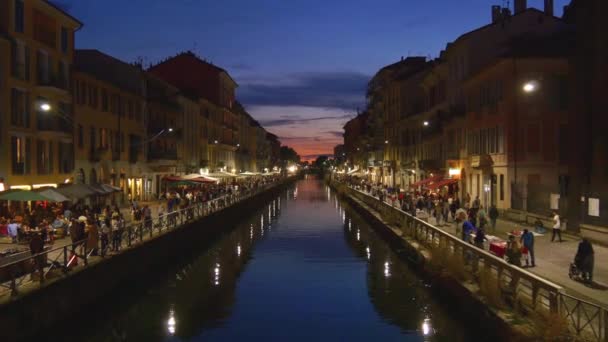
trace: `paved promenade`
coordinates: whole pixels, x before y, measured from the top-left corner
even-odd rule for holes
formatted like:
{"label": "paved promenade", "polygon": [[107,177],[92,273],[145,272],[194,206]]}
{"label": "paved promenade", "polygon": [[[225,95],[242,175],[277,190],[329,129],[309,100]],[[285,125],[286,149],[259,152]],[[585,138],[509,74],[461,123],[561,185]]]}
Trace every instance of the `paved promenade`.
{"label": "paved promenade", "polygon": [[[574,294],[584,299],[601,304],[608,307],[608,264],[604,261],[608,260],[608,248],[594,244],[595,257],[594,280],[593,284],[589,285],[570,279],[568,275],[569,265],[573,261],[581,237],[567,234],[562,234],[563,243],[551,242],[551,229],[545,235],[535,237],[535,251],[536,267],[526,269],[529,271],[564,287],[569,294]],[[497,223],[496,232],[492,232],[490,227],[486,233],[507,240],[509,231],[522,230],[526,228],[533,232],[533,227],[505,220],[498,219]],[[438,227],[456,236],[456,227],[453,222],[448,225]]]}

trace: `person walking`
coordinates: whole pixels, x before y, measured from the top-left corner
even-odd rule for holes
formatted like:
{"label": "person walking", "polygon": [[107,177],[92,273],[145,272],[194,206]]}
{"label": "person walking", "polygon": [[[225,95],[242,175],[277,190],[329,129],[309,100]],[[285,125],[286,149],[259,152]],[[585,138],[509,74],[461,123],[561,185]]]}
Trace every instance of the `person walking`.
{"label": "person walking", "polygon": [[520,241],[522,243],[523,247],[527,249],[528,255],[529,256],[526,260],[526,267],[530,266],[531,267],[535,267],[534,241],[534,236],[532,232],[528,231],[528,229],[524,229]]}
{"label": "person walking", "polygon": [[484,241],[487,240],[485,234],[485,232],[483,228],[478,228],[475,236],[474,241],[475,246],[483,250],[485,249],[484,246]]}
{"label": "person walking", "polygon": [[493,234],[496,230],[496,223],[499,216],[499,214],[498,209],[497,209],[495,204],[492,204],[489,210],[488,216],[489,216],[492,230]]}
{"label": "person walking", "polygon": [[521,267],[521,255],[522,257],[521,247],[518,241],[516,241],[514,236],[513,235],[509,235],[509,240],[507,244],[507,247],[505,255],[507,256],[507,260],[510,264]]}
{"label": "person walking", "polygon": [[575,258],[575,263],[576,265],[582,273],[582,277],[585,282],[591,283],[593,279],[594,257],[594,251],[591,242],[584,237],[583,240],[579,243],[577,251]]}
{"label": "person walking", "polygon": [[556,235],[559,237],[559,241],[560,243],[563,241],[561,235],[561,223],[559,214],[557,212],[553,212],[553,221],[554,221],[552,233],[552,237],[551,242],[554,242]]}

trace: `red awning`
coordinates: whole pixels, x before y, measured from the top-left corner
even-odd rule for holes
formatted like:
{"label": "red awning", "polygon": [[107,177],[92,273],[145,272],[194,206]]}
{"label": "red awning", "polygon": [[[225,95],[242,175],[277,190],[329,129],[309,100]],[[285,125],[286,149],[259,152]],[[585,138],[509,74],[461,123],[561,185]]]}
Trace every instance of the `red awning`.
{"label": "red awning", "polygon": [[444,179],[435,182],[429,183],[427,187],[431,190],[438,189],[442,188],[441,187],[456,183],[459,181],[456,179]]}
{"label": "red awning", "polygon": [[202,176],[200,177],[187,180],[190,181],[198,183],[208,183],[212,184],[213,183],[217,183],[217,180],[212,179]]}
{"label": "red awning", "polygon": [[162,179],[169,182],[176,182],[183,181],[183,179],[181,177],[177,176],[167,176]]}
{"label": "red awning", "polygon": [[428,183],[435,182],[436,182],[442,179],[443,175],[435,175],[437,176],[430,177],[426,179],[410,184],[410,187],[416,187],[424,185]]}

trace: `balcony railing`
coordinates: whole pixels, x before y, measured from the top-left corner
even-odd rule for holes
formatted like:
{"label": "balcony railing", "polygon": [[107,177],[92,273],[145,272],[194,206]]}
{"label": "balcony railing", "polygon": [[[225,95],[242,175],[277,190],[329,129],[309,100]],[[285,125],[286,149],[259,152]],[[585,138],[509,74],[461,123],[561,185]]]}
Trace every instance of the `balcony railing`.
{"label": "balcony railing", "polygon": [[50,87],[59,89],[64,90],[68,90],[69,84],[67,78],[56,74],[50,74],[40,71],[39,70],[37,79],[37,83],[39,86]]}
{"label": "balcony railing", "polygon": [[47,131],[67,133],[71,133],[71,128],[70,124],[66,122],[66,120],[62,118],[57,116],[53,113],[38,113],[37,122],[37,129],[40,131]]}

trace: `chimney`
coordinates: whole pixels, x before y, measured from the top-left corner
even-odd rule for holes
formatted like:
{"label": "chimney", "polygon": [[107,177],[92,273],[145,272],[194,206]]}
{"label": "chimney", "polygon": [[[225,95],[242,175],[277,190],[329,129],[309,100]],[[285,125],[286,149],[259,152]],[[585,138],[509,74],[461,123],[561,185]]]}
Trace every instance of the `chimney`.
{"label": "chimney", "polygon": [[515,0],[514,3],[514,14],[516,15],[526,10],[527,8],[527,0]]}
{"label": "chimney", "polygon": [[554,1],[552,0],[544,0],[544,11],[546,15],[553,16],[554,14]]}
{"label": "chimney", "polygon": [[492,23],[494,23],[498,22],[501,16],[501,7],[497,5],[493,5],[491,8],[492,19]]}

